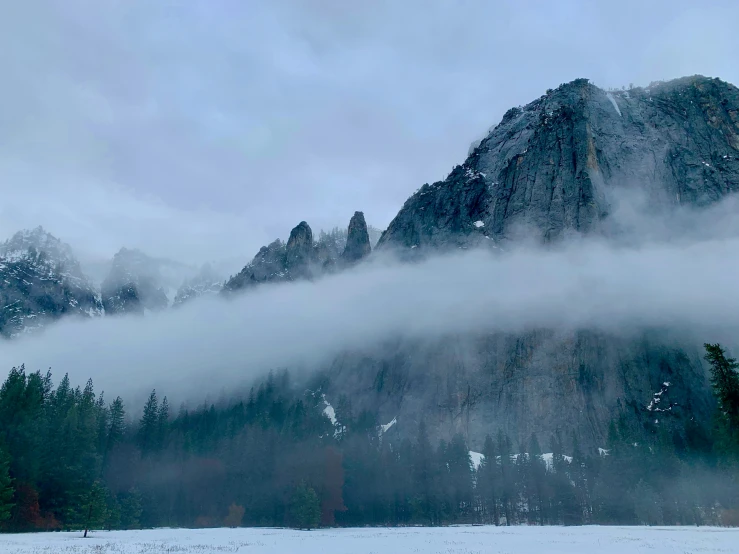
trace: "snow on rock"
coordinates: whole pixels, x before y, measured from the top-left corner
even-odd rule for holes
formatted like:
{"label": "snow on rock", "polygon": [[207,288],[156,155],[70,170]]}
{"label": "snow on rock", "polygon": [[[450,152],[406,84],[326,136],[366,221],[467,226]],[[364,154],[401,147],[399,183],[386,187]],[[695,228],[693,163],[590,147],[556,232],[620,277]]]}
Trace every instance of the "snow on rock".
{"label": "snow on rock", "polygon": [[479,468],[482,462],[485,457],[482,453],[475,452],[473,451],[469,451],[469,455],[472,462],[473,467],[476,471]]}
{"label": "snow on rock", "polygon": [[672,408],[677,404],[670,403],[668,400],[667,407],[664,408],[658,405],[663,401],[663,396],[668,390],[671,383],[667,381],[663,383],[661,390],[653,394],[653,397],[650,402],[646,407],[647,410],[651,412],[663,412],[672,411]]}
{"label": "snow on rock", "polygon": [[481,228],[485,225],[483,221],[477,220],[479,221],[476,221],[472,224],[477,228]]}
{"label": "snow on rock", "polygon": [[599,447],[598,450],[600,456],[605,456],[609,455],[609,451],[610,450]]}
{"label": "snow on rock", "polygon": [[323,413],[328,417],[332,424],[332,425],[337,426],[337,421],[335,411],[331,404],[326,400],[325,395],[321,395],[325,406]]}
{"label": "snow on rock", "polygon": [[388,424],[382,425],[380,427],[380,435],[384,434],[385,433],[392,427],[397,423],[397,417],[394,417]]}
{"label": "snow on rock", "polygon": [[465,176],[470,180],[482,177],[484,178],[487,174],[471,169],[472,168],[467,168],[465,172]]}

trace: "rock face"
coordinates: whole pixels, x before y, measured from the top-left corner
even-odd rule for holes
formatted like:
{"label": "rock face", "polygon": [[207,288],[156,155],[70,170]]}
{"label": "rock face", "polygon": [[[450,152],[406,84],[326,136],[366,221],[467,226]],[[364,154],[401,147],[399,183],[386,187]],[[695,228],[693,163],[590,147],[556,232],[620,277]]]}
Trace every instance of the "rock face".
{"label": "rock face", "polygon": [[354,263],[368,256],[371,252],[370,239],[367,226],[363,212],[356,211],[351,219],[349,225],[346,245],[341,258],[348,263]]}
{"label": "rock face", "polygon": [[157,261],[138,250],[122,248],[114,257],[109,274],[102,284],[101,291],[106,314],[112,315],[127,313],[142,313],[146,310],[160,310],[168,307],[169,301],[165,290],[162,284],[162,278]]}
{"label": "rock face", "polygon": [[444,181],[421,187],[405,204],[381,238],[377,247],[444,247],[467,246],[491,240],[496,242],[513,239],[522,228],[546,241],[574,232],[593,232],[610,211],[610,192],[630,186],[645,192],[653,203],[706,205],[739,188],[739,89],[722,81],[696,76],[626,91],[606,92],[581,79],[563,85],[522,108],[512,108],[473,150],[463,165],[456,167]]}
{"label": "rock face", "polygon": [[303,278],[309,278],[311,275],[311,266],[314,261],[314,254],[313,235],[310,227],[305,221],[301,221],[291,232],[288,241],[285,247],[285,268],[289,273],[291,280]]}
{"label": "rock face", "polygon": [[[600,233],[611,211],[611,194],[622,187],[635,187],[646,193],[652,204],[667,207],[683,204],[703,206],[739,189],[739,89],[716,79],[690,77],[639,89],[608,93],[581,79],[564,85],[522,108],[512,108],[460,165],[443,181],[424,186],[407,201],[380,240],[377,248],[409,253],[491,244],[514,240],[522,230],[546,242],[561,239],[571,233]],[[544,329],[520,335],[499,333],[452,337],[429,343],[401,338],[374,353],[346,354],[336,360],[328,373],[331,385],[324,390],[333,403],[343,393],[350,397],[354,408],[376,412],[381,423],[397,417],[397,431],[411,435],[422,418],[436,435],[447,439],[456,431],[464,432],[472,448],[480,450],[486,434],[506,430],[514,441],[526,441],[532,432],[545,441],[556,431],[568,438],[574,430],[588,447],[604,446],[610,420],[623,414],[637,428],[648,431],[658,424],[680,430],[686,419],[710,420],[712,402],[699,347],[652,330],[633,331],[628,338],[583,329],[567,335]],[[663,387],[667,390],[659,406],[650,402]]]}
{"label": "rock face", "polygon": [[310,226],[304,221],[293,228],[286,244],[278,239],[269,245],[262,247],[253,260],[236,275],[230,278],[223,287],[223,291],[227,293],[266,283],[275,283],[305,279],[313,279],[341,269],[346,263],[358,261],[371,250],[366,224],[362,212],[356,212],[351,220],[348,232],[337,228],[327,233],[321,232],[319,239],[315,242]]}
{"label": "rock face", "polygon": [[44,322],[57,319],[65,315],[91,317],[103,315],[103,307],[100,296],[90,281],[82,272],[79,263],[68,245],[38,227],[31,231],[20,231],[0,246],[0,334],[8,338],[42,326]]}

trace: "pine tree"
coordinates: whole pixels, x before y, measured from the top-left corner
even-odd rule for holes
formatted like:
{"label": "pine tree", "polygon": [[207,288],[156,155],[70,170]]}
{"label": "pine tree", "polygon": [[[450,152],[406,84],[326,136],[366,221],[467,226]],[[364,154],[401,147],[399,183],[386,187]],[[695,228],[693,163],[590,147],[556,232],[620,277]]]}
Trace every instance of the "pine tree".
{"label": "pine tree", "polygon": [[586,520],[585,523],[589,522],[590,511],[589,506],[590,502],[589,495],[587,470],[588,462],[584,457],[580,448],[577,434],[573,432],[572,437],[572,460],[570,464],[570,477],[574,485],[576,500],[576,505],[578,510]]}
{"label": "pine tree", "polygon": [[547,470],[545,461],[543,460],[540,446],[536,435],[532,433],[529,441],[528,452],[528,475],[526,476],[527,484],[527,491],[530,523],[535,523],[544,524],[544,503],[546,474]]}
{"label": "pine tree", "polygon": [[158,412],[156,445],[159,450],[165,447],[165,446],[169,423],[169,408],[166,395],[160,404]]}
{"label": "pine tree", "polygon": [[472,506],[472,464],[467,446],[462,435],[458,433],[452,439],[442,456],[442,467],[442,474],[447,486],[447,500],[449,504],[449,514],[453,520],[470,515]]}
{"label": "pine tree", "polygon": [[105,511],[106,515],[104,523],[104,528],[108,530],[117,529],[121,528],[121,519],[122,515],[121,506],[116,496],[109,491],[106,498],[106,509]]}
{"label": "pine tree", "polygon": [[737,371],[739,364],[734,358],[726,357],[725,352],[719,344],[708,344],[704,345],[706,352],[705,358],[711,366],[711,383],[718,403],[717,426],[718,444],[724,453],[739,457],[739,375]]}
{"label": "pine tree", "polygon": [[160,423],[160,418],[157,395],[153,389],[145,405],[142,417],[139,424],[138,439],[139,448],[144,456],[153,452],[156,448],[159,435]]}
{"label": "pine tree", "polygon": [[486,523],[492,521],[496,526],[500,524],[499,498],[500,492],[500,466],[495,445],[491,437],[487,434],[483,448],[483,458],[478,470],[477,481],[477,488],[481,497],[481,503],[486,516]]}
{"label": "pine tree", "polygon": [[309,530],[318,526],[321,514],[320,501],[314,489],[308,486],[304,482],[296,487],[291,500],[291,514],[296,526],[300,529],[305,529]]}
{"label": "pine tree", "polygon": [[140,520],[142,513],[142,498],[138,489],[133,488],[127,493],[121,495],[119,500],[121,512],[121,527],[124,529],[136,529],[140,528]]}
{"label": "pine tree", "polygon": [[14,494],[13,481],[9,473],[10,461],[9,456],[0,448],[0,526],[11,517],[11,511],[14,505],[13,500]]}
{"label": "pine tree", "polygon": [[512,461],[512,444],[510,438],[500,430],[497,437],[497,445],[500,462],[501,500],[502,511],[506,519],[506,526],[510,526],[514,523],[515,509],[516,483],[514,467]]}
{"label": "pine tree", "polygon": [[107,489],[97,481],[93,483],[86,499],[86,520],[84,528],[84,537],[86,538],[88,534],[88,530],[94,530],[103,528],[107,518]]}
{"label": "pine tree", "polygon": [[107,451],[109,452],[123,439],[125,430],[125,412],[122,400],[119,395],[110,406],[109,413],[109,421],[107,447]]}
{"label": "pine tree", "polygon": [[433,487],[434,483],[433,468],[433,450],[427,434],[425,423],[422,421],[419,426],[417,439],[413,449],[412,471],[413,477],[413,497],[412,501],[414,516],[418,519],[427,521],[433,525],[432,505],[434,501],[434,494]]}

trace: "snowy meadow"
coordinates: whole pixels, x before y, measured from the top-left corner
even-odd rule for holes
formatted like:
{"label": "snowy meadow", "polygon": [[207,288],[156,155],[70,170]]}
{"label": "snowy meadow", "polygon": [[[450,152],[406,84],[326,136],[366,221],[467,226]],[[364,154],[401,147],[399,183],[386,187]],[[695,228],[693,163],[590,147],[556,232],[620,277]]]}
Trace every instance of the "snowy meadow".
{"label": "snowy meadow", "polygon": [[645,552],[652,554],[733,553],[739,548],[739,529],[708,527],[507,527],[482,527],[325,529],[306,532],[283,529],[250,528],[193,530],[185,529],[162,529],[138,531],[96,532],[84,540],[80,533],[45,533],[0,535],[0,551],[4,554],[76,554],[231,553],[328,554],[413,553],[436,554],[518,553],[581,554],[623,554]]}

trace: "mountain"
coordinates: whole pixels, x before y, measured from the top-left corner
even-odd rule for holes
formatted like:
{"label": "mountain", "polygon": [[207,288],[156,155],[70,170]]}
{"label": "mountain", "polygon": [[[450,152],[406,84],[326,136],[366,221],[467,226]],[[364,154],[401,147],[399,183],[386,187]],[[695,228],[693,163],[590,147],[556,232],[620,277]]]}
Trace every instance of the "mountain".
{"label": "mountain", "polygon": [[[607,227],[614,192],[630,187],[644,192],[655,209],[708,205],[739,189],[739,89],[719,80],[696,76],[615,93],[599,89],[583,78],[567,83],[523,107],[510,109],[499,123],[443,181],[424,185],[407,201],[379,240],[377,251],[395,250],[407,256],[440,250],[515,242],[520,235],[533,236],[546,243],[572,235],[598,233]],[[570,333],[554,329],[532,329],[523,334],[483,333],[426,341],[397,337],[373,353],[348,352],[336,359],[326,374],[329,385],[322,390],[333,404],[343,395],[349,398],[355,411],[370,410],[382,422],[397,419],[396,430],[410,436],[422,420],[441,439],[462,431],[474,451],[481,448],[485,436],[503,429],[516,441],[526,441],[532,432],[545,441],[556,431],[569,438],[574,430],[586,446],[605,446],[610,422],[620,415],[643,433],[659,425],[680,430],[689,418],[708,424],[713,405],[699,351],[663,330],[633,330],[632,339],[584,328]],[[665,387],[671,408],[656,416],[651,399]]]}
{"label": "mountain", "polygon": [[370,238],[363,212],[355,212],[345,233],[337,228],[328,233],[321,232],[319,239],[315,242],[310,226],[303,220],[291,231],[288,241],[284,243],[278,239],[267,246],[262,247],[250,263],[245,266],[237,275],[231,277],[224,285],[223,292],[228,293],[266,283],[275,283],[317,278],[330,272],[337,271],[366,257],[371,251]]}
{"label": "mountain", "polygon": [[0,334],[8,338],[41,326],[45,322],[70,314],[87,317],[102,316],[103,308],[100,296],[90,281],[83,273],[71,247],[48,233],[41,227],[28,231],[21,231],[0,245]]}
{"label": "mountain", "polygon": [[344,262],[350,264],[357,262],[366,257],[370,254],[372,250],[367,226],[363,212],[356,211],[350,221],[347,233],[347,238],[344,250],[341,257]]}
{"label": "mountain", "polygon": [[407,201],[379,241],[378,247],[431,248],[464,246],[515,239],[520,228],[548,242],[573,232],[592,233],[610,212],[609,193],[627,187],[637,187],[655,204],[704,206],[739,188],[739,89],[721,80],[695,76],[624,91],[606,92],[581,79],[560,86],[522,108],[511,108],[483,140],[474,146],[465,163],[456,167],[444,181],[424,185]]}
{"label": "mountain", "polygon": [[138,250],[122,248],[113,258],[108,274],[102,284],[101,289],[106,314],[135,313],[142,313],[146,310],[155,311],[164,309],[171,305],[175,297],[175,293],[183,281],[194,277],[198,270],[188,265],[162,258],[154,258]]}

